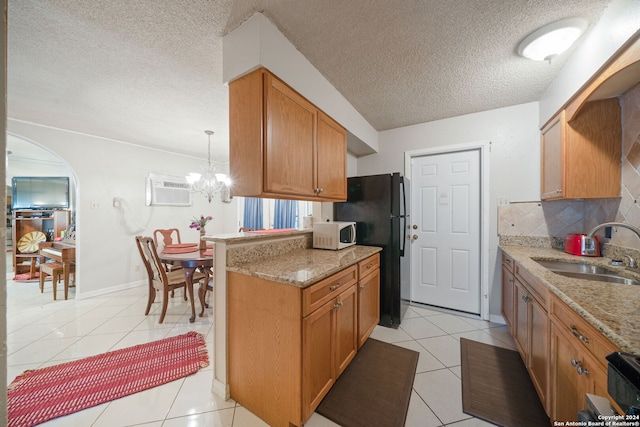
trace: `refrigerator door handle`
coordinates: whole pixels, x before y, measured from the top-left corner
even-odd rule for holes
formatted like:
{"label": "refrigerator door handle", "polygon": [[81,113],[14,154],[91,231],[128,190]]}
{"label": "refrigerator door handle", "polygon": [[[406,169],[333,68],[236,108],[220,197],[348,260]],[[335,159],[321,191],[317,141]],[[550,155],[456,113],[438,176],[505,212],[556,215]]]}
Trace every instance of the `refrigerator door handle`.
{"label": "refrigerator door handle", "polygon": [[402,220],[401,229],[402,230],[401,239],[400,256],[403,257],[405,256],[406,237],[407,217],[409,216],[406,210],[406,199],[405,186],[404,179],[400,179],[401,188],[401,192],[403,207],[403,211],[401,211],[405,214],[401,216]]}

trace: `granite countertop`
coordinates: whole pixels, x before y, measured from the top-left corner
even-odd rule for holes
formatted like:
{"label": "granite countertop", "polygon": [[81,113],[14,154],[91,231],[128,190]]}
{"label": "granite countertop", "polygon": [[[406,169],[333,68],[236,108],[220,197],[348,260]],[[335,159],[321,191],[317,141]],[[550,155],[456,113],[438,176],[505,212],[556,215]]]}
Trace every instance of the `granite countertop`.
{"label": "granite countertop", "polygon": [[273,281],[288,284],[302,288],[312,285],[320,280],[361,261],[381,251],[380,247],[364,246],[357,245],[336,251],[317,249],[307,249],[290,252],[267,259],[234,266],[228,266],[226,270]]}
{"label": "granite countertop", "polygon": [[228,243],[255,242],[261,240],[272,239],[275,237],[284,237],[308,234],[312,233],[312,229],[272,229],[270,230],[259,230],[248,232],[244,232],[210,235],[204,235],[203,240],[207,241]]}
{"label": "granite countertop", "polygon": [[501,249],[525,269],[535,276],[563,301],[623,351],[640,355],[640,286],[579,279],[562,276],[552,272],[536,262],[536,260],[558,260],[572,262],[583,262],[601,266],[618,271],[620,275],[640,280],[640,274],[632,272],[622,267],[614,267],[607,264],[611,259],[598,257],[584,257],[568,254],[556,249],[535,247],[510,246],[500,245]]}

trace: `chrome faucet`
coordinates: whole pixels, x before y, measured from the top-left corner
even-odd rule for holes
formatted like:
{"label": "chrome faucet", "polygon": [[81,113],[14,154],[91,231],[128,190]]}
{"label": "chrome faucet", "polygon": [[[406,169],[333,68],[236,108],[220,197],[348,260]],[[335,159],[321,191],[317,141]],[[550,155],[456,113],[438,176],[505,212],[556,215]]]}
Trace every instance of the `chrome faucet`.
{"label": "chrome faucet", "polygon": [[629,255],[625,255],[625,259],[626,257],[628,260],[628,268],[632,269],[636,269],[637,268],[637,264],[634,258]]}
{"label": "chrome faucet", "polygon": [[636,227],[624,223],[616,222],[608,222],[596,226],[588,233],[587,237],[592,238],[595,233],[599,230],[606,227],[619,227],[626,228],[632,231],[640,238],[640,229]]}
{"label": "chrome faucet", "polygon": [[[606,227],[620,227],[625,228],[630,230],[636,234],[639,239],[640,237],[640,229],[636,227],[632,226],[628,224],[617,222],[608,222],[598,225],[591,230],[586,237],[586,239],[590,245],[590,246],[595,247],[595,242],[593,239],[594,234],[599,230]],[[629,268],[637,268],[637,264],[633,258],[629,256],[627,256],[629,259]]]}

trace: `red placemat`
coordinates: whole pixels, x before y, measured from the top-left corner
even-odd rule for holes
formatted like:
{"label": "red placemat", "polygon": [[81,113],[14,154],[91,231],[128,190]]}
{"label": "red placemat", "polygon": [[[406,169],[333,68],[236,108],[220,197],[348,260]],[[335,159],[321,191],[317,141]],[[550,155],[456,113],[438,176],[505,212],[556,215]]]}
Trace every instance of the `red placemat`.
{"label": "red placemat", "polygon": [[198,243],[182,243],[178,244],[170,244],[165,246],[165,248],[182,248],[193,247],[198,246]]}
{"label": "red placemat", "polygon": [[197,246],[191,246],[193,247],[175,248],[165,248],[162,252],[162,253],[167,254],[178,254],[196,252],[199,250]]}

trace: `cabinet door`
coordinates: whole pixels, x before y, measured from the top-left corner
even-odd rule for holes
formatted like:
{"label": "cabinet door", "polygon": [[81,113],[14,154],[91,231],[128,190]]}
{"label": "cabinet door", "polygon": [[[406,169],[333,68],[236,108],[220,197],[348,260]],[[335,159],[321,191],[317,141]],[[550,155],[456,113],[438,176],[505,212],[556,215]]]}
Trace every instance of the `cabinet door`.
{"label": "cabinet door", "polygon": [[529,296],[527,291],[517,278],[514,282],[515,283],[514,318],[514,340],[520,353],[525,361],[526,362],[529,351],[529,315],[528,302],[531,297]]}
{"label": "cabinet door", "polygon": [[513,323],[514,317],[514,300],[515,292],[514,275],[504,264],[502,267],[502,311],[506,324],[513,336],[514,334],[515,336]]}
{"label": "cabinet door", "polygon": [[608,397],[607,371],[599,366],[594,364],[589,371],[588,377],[589,379],[588,384],[588,388],[587,393],[605,397]]}
{"label": "cabinet door", "polygon": [[575,363],[582,360],[583,356],[583,352],[578,348],[573,346],[571,337],[568,336],[556,326],[551,321],[551,343],[552,361],[551,384],[553,400],[551,404],[552,410],[551,417],[553,421],[563,421],[576,420],[578,412],[584,407],[586,388],[585,380],[586,376],[578,374]]}
{"label": "cabinet door", "polygon": [[542,131],[541,141],[542,161],[542,184],[542,200],[558,198],[563,197],[563,162],[564,158],[563,153],[563,132],[564,110],[546,127]]}
{"label": "cabinet door", "polygon": [[530,318],[531,321],[529,330],[530,342],[530,347],[528,358],[528,367],[532,381],[537,391],[543,406],[548,414],[548,398],[547,400],[548,390],[549,342],[549,318],[547,312],[536,300],[532,298],[529,304],[531,313]]}
{"label": "cabinet door", "polygon": [[335,349],[334,330],[334,310],[335,300],[331,300],[303,319],[303,402],[302,407],[303,419],[307,419],[319,404],[334,383],[335,377],[334,353]]}
{"label": "cabinet door", "polygon": [[356,291],[357,287],[353,285],[346,290],[337,297],[335,306],[336,332],[335,330],[336,345],[335,349],[336,365],[336,378],[344,371],[357,352],[357,295]]}
{"label": "cabinet door", "polygon": [[265,75],[266,109],[266,138],[264,150],[264,191],[276,194],[315,197],[315,134],[317,115],[317,110],[313,105],[282,82],[269,74]]}
{"label": "cabinet door", "polygon": [[376,269],[375,271],[360,279],[358,286],[358,349],[362,346],[372,332],[379,321],[379,310],[380,270]]}
{"label": "cabinet door", "polygon": [[346,200],[346,160],[347,152],[346,133],[345,129],[322,112],[318,112],[317,137],[317,182],[318,196],[323,199]]}

